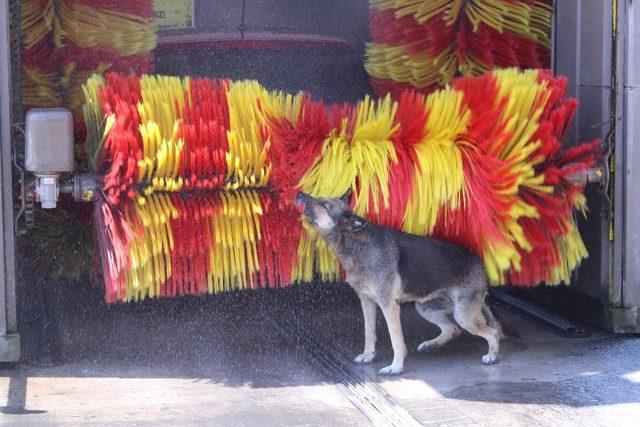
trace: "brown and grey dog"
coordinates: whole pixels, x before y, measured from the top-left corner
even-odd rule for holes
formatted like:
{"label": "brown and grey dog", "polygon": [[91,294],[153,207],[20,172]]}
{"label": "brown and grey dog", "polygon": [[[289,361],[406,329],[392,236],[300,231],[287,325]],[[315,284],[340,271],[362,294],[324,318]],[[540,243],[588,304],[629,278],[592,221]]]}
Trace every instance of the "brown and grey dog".
{"label": "brown and grey dog", "polygon": [[360,299],[364,318],[365,343],[363,352],[353,360],[357,363],[368,363],[374,359],[376,351],[376,323],[377,305],[382,309],[391,339],[394,355],[392,364],[378,371],[385,376],[403,372],[406,349],[400,319],[400,303],[414,301],[417,309],[421,316],[441,329],[440,335],[419,345],[418,351],[429,351],[442,346],[461,334],[461,328],[482,337],[488,342],[489,352],[481,358],[484,364],[498,363],[499,341],[502,334],[500,325],[484,301],[488,285],[481,258],[461,246],[435,239],[416,236],[375,225],[352,213],[344,197],[340,199],[318,199],[299,192],[296,201],[306,217],[335,252],[346,273],[346,281],[357,293]]}

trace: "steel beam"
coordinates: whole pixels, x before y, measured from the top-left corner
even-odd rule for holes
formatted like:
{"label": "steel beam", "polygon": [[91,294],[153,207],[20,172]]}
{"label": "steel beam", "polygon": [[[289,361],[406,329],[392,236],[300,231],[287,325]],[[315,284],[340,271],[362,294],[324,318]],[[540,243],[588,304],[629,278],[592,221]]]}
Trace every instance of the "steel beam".
{"label": "steel beam", "polygon": [[11,113],[12,103],[11,54],[9,15],[9,5],[8,0],[0,0],[0,188],[0,210],[1,214],[0,223],[3,233],[0,255],[2,259],[0,263],[0,362],[16,361],[19,356],[19,337],[17,333],[15,279],[14,231],[13,214],[13,196],[11,154]]}

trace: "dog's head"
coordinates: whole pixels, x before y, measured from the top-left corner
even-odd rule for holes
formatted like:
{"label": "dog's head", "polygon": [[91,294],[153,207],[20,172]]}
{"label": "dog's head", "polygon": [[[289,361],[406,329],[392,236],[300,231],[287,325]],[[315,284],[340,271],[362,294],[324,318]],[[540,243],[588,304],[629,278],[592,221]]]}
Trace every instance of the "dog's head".
{"label": "dog's head", "polygon": [[322,234],[326,234],[338,229],[342,232],[351,231],[355,231],[363,227],[367,223],[364,219],[354,214],[349,207],[348,202],[349,192],[340,198],[315,198],[304,193],[300,192],[295,199],[296,205],[301,210],[312,225]]}

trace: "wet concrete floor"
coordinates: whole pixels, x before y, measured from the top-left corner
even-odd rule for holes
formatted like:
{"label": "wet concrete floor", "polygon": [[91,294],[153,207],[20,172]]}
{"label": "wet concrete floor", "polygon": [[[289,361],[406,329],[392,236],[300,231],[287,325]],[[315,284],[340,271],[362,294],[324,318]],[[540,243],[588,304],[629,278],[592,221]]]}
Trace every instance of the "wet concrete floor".
{"label": "wet concrete floor", "polygon": [[[27,306],[22,308],[23,363],[0,370],[0,424],[15,425],[80,424],[205,425],[368,425],[372,424],[350,401],[344,387],[336,379],[327,377],[313,362],[312,355],[277,327],[273,306],[304,325],[308,333],[346,357],[356,356],[362,344],[362,323],[359,304],[347,287],[337,285],[300,287],[276,292],[255,292],[109,306],[82,292],[57,294],[53,310],[56,366],[45,368],[40,366],[41,346],[37,333],[38,323]],[[574,339],[564,338],[516,316],[509,317],[520,329],[521,337],[503,342],[501,364],[484,367],[479,360],[486,350],[484,340],[464,335],[445,349],[427,355],[414,350],[420,342],[438,333],[409,306],[403,308],[403,321],[409,354],[404,375],[392,378],[378,377],[377,370],[389,363],[392,354],[381,313],[378,322],[379,352],[376,361],[360,371],[421,423],[427,425],[583,425],[640,425],[640,338],[614,336],[596,331],[588,338]]]}

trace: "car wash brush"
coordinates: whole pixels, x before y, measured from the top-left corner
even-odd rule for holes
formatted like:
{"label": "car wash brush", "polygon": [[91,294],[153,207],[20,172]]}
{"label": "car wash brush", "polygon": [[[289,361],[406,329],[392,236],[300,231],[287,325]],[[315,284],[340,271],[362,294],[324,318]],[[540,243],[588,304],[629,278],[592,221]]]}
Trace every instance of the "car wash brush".
{"label": "car wash brush", "polygon": [[108,301],[130,301],[150,297],[187,295],[284,286],[292,283],[341,280],[340,267],[332,252],[301,219],[292,201],[299,189],[316,197],[338,197],[352,190],[351,205],[356,213],[376,223],[418,235],[432,236],[464,245],[482,257],[491,283],[525,286],[566,283],[587,252],[577,228],[575,214],[587,210],[582,189],[568,182],[567,176],[595,165],[599,141],[563,150],[562,139],[578,103],[565,97],[567,81],[548,72],[510,69],[452,80],[450,86],[427,95],[406,91],[397,100],[365,98],[357,104],[327,106],[302,92],[294,95],[268,90],[255,82],[157,76],[126,77],[116,74],[92,77],[84,87],[89,159],[100,185],[94,208],[94,225],[99,245]]}

